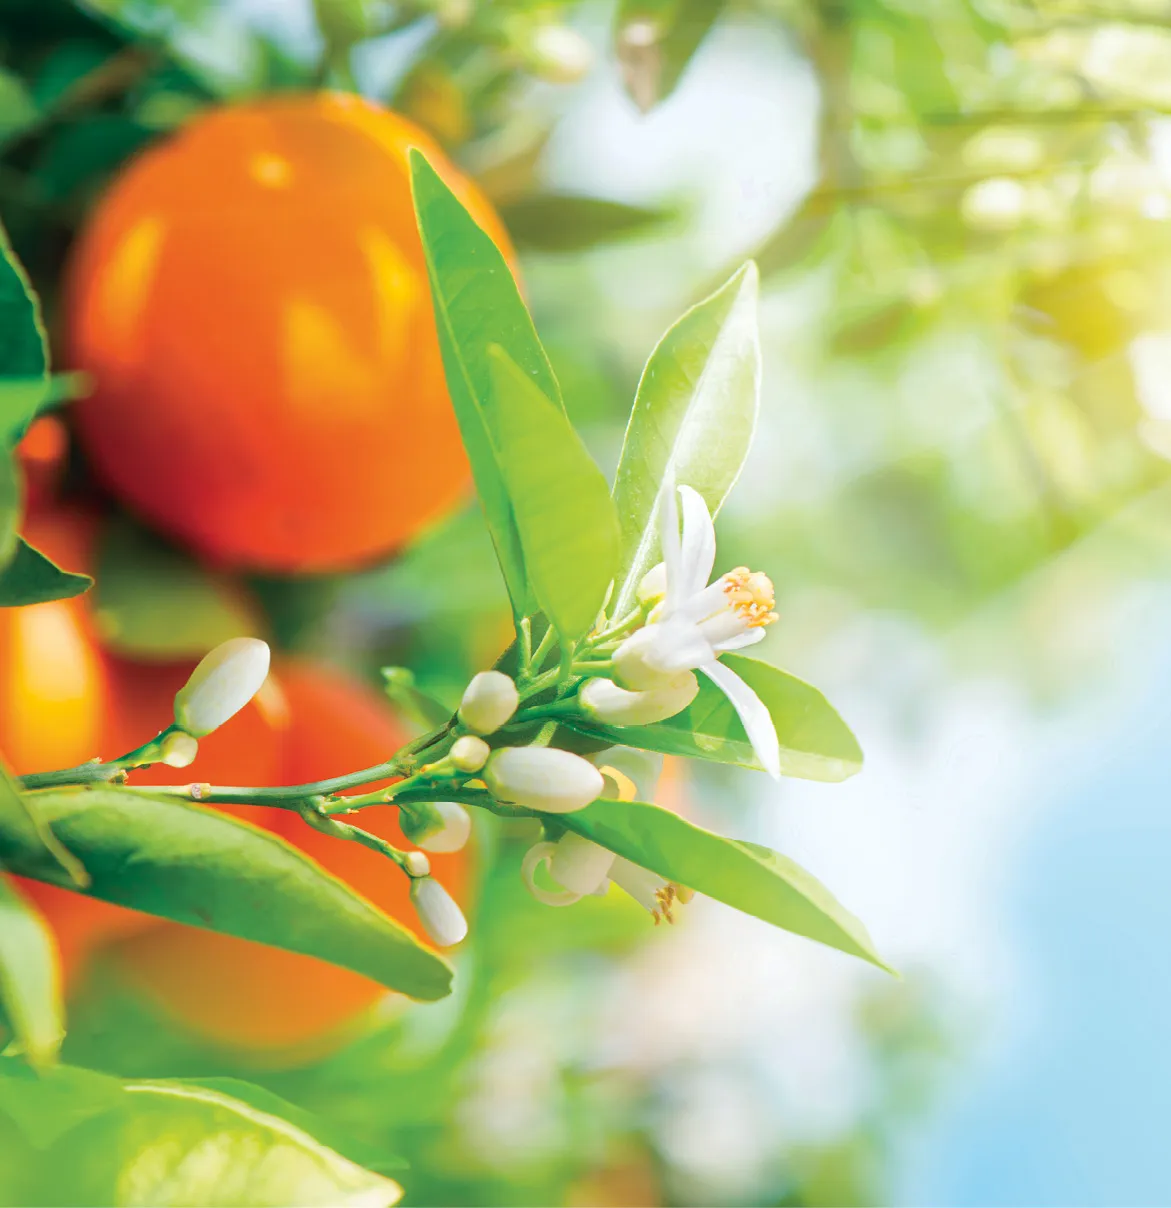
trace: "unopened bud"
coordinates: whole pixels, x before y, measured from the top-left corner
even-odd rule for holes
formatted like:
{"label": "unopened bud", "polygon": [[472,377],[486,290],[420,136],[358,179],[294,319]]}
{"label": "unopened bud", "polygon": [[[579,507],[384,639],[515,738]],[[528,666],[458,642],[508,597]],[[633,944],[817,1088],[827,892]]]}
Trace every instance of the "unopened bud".
{"label": "unopened bud", "polygon": [[180,729],[197,738],[213,732],[246,705],[262,686],[268,674],[270,653],[267,643],[255,638],[242,637],[229,640],[219,645],[203,658],[174,699],[175,720]]}
{"label": "unopened bud", "polygon": [[524,55],[532,71],[552,83],[567,84],[576,82],[588,74],[594,63],[594,53],[590,42],[578,31],[567,26],[556,24],[542,24],[531,33]]}
{"label": "unopened bud", "polygon": [[456,852],[463,849],[469,839],[471,831],[471,818],[464,806],[454,802],[435,802],[421,805],[403,806],[400,810],[399,823],[404,835],[419,847],[427,851],[439,854]]}
{"label": "unopened bud", "polygon": [[611,680],[599,678],[589,680],[580,693],[579,699],[585,711],[600,721],[616,725],[648,725],[674,716],[689,706],[698,694],[699,685],[695,675],[690,672],[684,672],[666,686],[644,691],[629,691],[620,687]]}
{"label": "unopened bud", "polygon": [[430,862],[427,856],[421,851],[412,851],[405,854],[404,869],[411,878],[422,878],[430,876]]}
{"label": "unopened bud", "polygon": [[485,769],[483,778],[489,790],[500,800],[543,812],[566,813],[581,809],[599,797],[603,790],[603,778],[597,768],[573,753],[554,748],[522,747],[500,749],[493,752]]}
{"label": "unopened bud", "polygon": [[490,754],[490,748],[482,738],[472,735],[465,735],[456,740],[450,751],[450,758],[455,767],[461,771],[471,773],[480,771],[484,766]]}
{"label": "unopened bud", "polygon": [[183,731],[172,731],[165,736],[160,744],[161,752],[161,762],[173,768],[185,768],[195,760],[198,752],[198,742],[192,735]]}
{"label": "unopened bud", "polygon": [[514,681],[508,676],[498,671],[487,671],[479,673],[473,677],[464,693],[459,710],[459,719],[471,730],[482,735],[491,734],[505,724],[514,715],[519,703],[519,695]]}
{"label": "unopened bud", "polygon": [[465,938],[468,931],[467,922],[458,905],[442,885],[428,875],[411,881],[410,898],[423,928],[436,945],[443,947],[453,946]]}

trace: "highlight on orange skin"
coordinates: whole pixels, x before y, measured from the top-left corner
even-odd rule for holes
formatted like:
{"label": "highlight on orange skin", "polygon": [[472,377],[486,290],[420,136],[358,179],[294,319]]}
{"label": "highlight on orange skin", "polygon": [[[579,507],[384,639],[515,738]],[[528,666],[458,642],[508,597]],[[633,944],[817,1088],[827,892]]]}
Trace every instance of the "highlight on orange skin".
{"label": "highlight on orange skin", "polygon": [[[192,928],[163,924],[117,945],[117,962],[133,984],[166,1011],[206,1037],[229,1046],[273,1053],[330,1044],[388,994],[385,988],[357,974],[311,958]],[[277,663],[272,676],[288,711],[282,735],[281,783],[305,783],[384,762],[407,739],[386,702],[376,692],[337,670],[308,659],[286,659]],[[285,810],[272,829],[398,921],[417,931],[404,876],[381,856],[355,844],[322,835]],[[468,879],[468,853],[431,857],[434,871],[458,900],[465,898]],[[394,810],[374,808],[363,811],[359,825],[405,847]]]}
{"label": "highlight on orange skin", "polygon": [[37,511],[50,503],[62,474],[67,456],[69,439],[65,423],[59,415],[49,414],[35,419],[16,449],[24,480],[24,505],[26,513]]}
{"label": "highlight on orange skin", "polygon": [[511,255],[503,227],[487,202],[423,130],[397,115],[352,94],[277,95],[209,112],[134,160],[110,187],[78,240],[67,275],[64,313],[70,359],[93,376],[96,390],[76,407],[78,431],[97,473],[117,495],[148,521],[223,565],[292,572],[348,569],[385,556],[452,508],[470,488],[469,471],[447,391],[409,187],[408,149],[420,147],[499,246]]}

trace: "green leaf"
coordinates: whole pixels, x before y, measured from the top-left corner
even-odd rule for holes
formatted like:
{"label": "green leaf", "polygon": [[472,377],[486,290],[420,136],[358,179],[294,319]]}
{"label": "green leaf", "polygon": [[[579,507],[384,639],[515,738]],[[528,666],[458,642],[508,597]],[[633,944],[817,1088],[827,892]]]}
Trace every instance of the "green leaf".
{"label": "green leaf", "polygon": [[490,237],[482,230],[420,152],[412,148],[410,155],[412,193],[427,267],[447,383],[478,492],[516,617],[530,615],[536,606],[526,575],[520,540],[486,413],[493,392],[488,347],[498,344],[554,405],[562,407],[560,390],[509,267]]}
{"label": "green leaf", "polygon": [[[779,738],[782,774],[810,780],[837,782],[848,778],[861,769],[863,756],[855,737],[823,695],[815,687],[770,665],[744,656],[728,654],[721,661],[753,688],[770,712]],[[616,743],[671,754],[693,757],[760,770],[760,766],[737,714],[725,696],[700,673],[700,693],[689,708],[664,722],[642,727],[597,726],[572,722],[572,727],[584,733],[606,737]]]}
{"label": "green leaf", "polygon": [[[88,892],[95,897],[161,917],[312,956],[352,970],[411,997],[434,1001],[450,992],[451,968],[441,957],[418,942],[412,934],[281,839],[234,818],[171,798],[146,796],[111,788],[36,792],[33,798],[39,817],[51,826],[58,839],[83,861],[93,881]],[[19,873],[63,884],[64,877],[48,875],[24,832],[0,818],[0,863]],[[402,875],[388,863],[387,876]]]}
{"label": "green leaf", "polygon": [[291,1121],[270,1109],[284,1102],[252,1088],[264,1102],[259,1106],[218,1088],[179,1081],[128,1081],[69,1067],[57,1067],[33,1081],[10,1062],[0,1062],[0,1110],[17,1124],[34,1148],[27,1173],[27,1202],[110,1204],[196,1204],[212,1206],[360,1205],[364,1208],[388,1208],[402,1196],[396,1182],[364,1169],[321,1142],[297,1120]]}
{"label": "green leaf", "polygon": [[501,216],[518,247],[527,250],[556,253],[573,252],[643,233],[660,226],[673,216],[669,211],[638,206],[614,200],[580,195],[550,193],[530,195],[511,202],[501,208]]}
{"label": "green leaf", "polygon": [[[81,862],[66,849],[45,823],[4,767],[0,764],[0,833],[11,834],[27,854],[26,860],[37,866],[41,871],[27,874],[44,879],[55,879],[63,873],[67,884],[71,883],[84,887],[89,884],[89,877]],[[0,857],[0,868],[4,861]]]}
{"label": "green leaf", "polygon": [[724,9],[726,0],[622,0],[618,8],[616,24],[616,51],[627,92],[642,111],[647,112],[674,90],[694,54]]}
{"label": "green leaf", "polygon": [[527,576],[538,606],[566,644],[580,637],[593,626],[617,567],[619,526],[608,484],[561,408],[553,403],[498,345],[489,348],[492,392],[487,412],[489,428],[513,514]]}
{"label": "green leaf", "polygon": [[302,1108],[258,1085],[232,1077],[191,1078],[169,1079],[159,1085],[201,1088],[228,1096],[246,1105],[288,1122],[362,1167],[382,1173],[398,1172],[409,1168],[405,1158],[384,1151],[382,1147],[354,1136],[351,1128],[341,1126],[316,1113]]}
{"label": "green leaf", "polygon": [[94,611],[95,626],[105,646],[116,653],[144,659],[171,660],[201,657],[220,643],[234,637],[257,635],[260,624],[239,588],[229,578],[206,569],[127,520],[107,526],[98,554]]}
{"label": "green leaf", "polygon": [[21,481],[19,467],[11,451],[0,444],[0,568],[6,567],[15,554],[17,546],[17,528],[21,507]]}
{"label": "green leaf", "polygon": [[701,828],[660,807],[649,803],[599,800],[580,811],[556,816],[567,828],[668,879],[792,932],[810,938],[889,970],[876,952],[864,925],[847,911],[819,881],[791,860],[765,847],[722,837]]}
{"label": "green leaf", "polygon": [[445,724],[451,719],[454,711],[417,687],[414,672],[404,667],[385,667],[380,670],[384,680],[385,692],[393,704],[417,724],[421,730],[429,731]]}
{"label": "green leaf", "polygon": [[[48,368],[47,342],[39,305],[26,273],[14,255],[5,230],[0,225],[0,379],[21,379],[21,388],[16,393],[22,404],[17,406],[10,397],[0,416],[0,442],[11,448],[23,435],[44,394]],[[40,392],[33,388],[35,383],[43,384]]]}
{"label": "green leaf", "polygon": [[620,617],[633,606],[641,577],[659,560],[658,495],[664,476],[672,469],[677,483],[697,489],[715,516],[737,478],[751,443],[759,405],[761,363],[757,317],[758,277],[754,263],[748,262],[714,295],[687,311],[663,336],[644,369],[627,429],[614,487],[614,497],[622,528],[622,553],[613,614]]}
{"label": "green leaf", "polygon": [[36,909],[21,896],[6,877],[0,874],[0,1004],[16,1038],[31,1064],[38,1067],[54,1062],[64,1034],[64,1017],[56,946],[52,931]]}
{"label": "green leaf", "polygon": [[0,574],[0,607],[14,607],[74,597],[83,593],[93,585],[93,579],[86,575],[65,571],[23,539],[18,537],[12,559]]}

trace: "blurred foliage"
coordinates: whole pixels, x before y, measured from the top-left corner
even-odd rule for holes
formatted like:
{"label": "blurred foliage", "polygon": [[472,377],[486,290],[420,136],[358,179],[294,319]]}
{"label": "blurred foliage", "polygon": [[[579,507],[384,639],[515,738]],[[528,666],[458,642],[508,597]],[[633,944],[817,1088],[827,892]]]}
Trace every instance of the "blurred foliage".
{"label": "blurred foliage", "polygon": [[[690,216],[687,196],[662,205],[568,193],[550,184],[543,163],[563,86],[589,71],[588,51],[648,111],[686,86],[691,57],[724,22],[766,23],[783,29],[815,72],[820,96],[815,184],[755,252],[778,321],[767,351],[817,403],[791,420],[806,431],[759,515],[727,518],[734,548],[768,549],[793,650],[803,650],[862,610],[891,610],[943,631],[995,601],[1010,600],[999,657],[1017,674],[1042,673],[1069,651],[1044,639],[1063,611],[1141,578],[1149,564],[1121,556],[1079,594],[1052,592],[1043,572],[1065,551],[1099,530],[1143,556],[1166,554],[1167,420],[1136,372],[1135,340],[1166,329],[1169,196],[1162,160],[1171,92],[1171,4],[1161,0],[775,0],[594,5],[330,0],[258,10],[209,0],[7,0],[0,9],[0,213],[55,326],[61,263],[89,205],[129,156],[207,106],[281,88],[351,87],[406,112],[454,152],[498,203],[518,246],[554,272],[560,295],[533,297],[570,410],[603,454],[613,450],[639,365],[612,341],[611,299],[591,285],[605,243],[673,249]],[[243,1076],[410,1162],[407,1203],[688,1203],[713,1194],[678,1169],[656,1114],[671,1093],[671,1071],[607,1069],[591,1048],[597,992],[641,945],[646,919],[607,900],[551,913],[526,897],[516,871],[523,842],[509,834],[486,869],[463,995],[441,1007],[394,1013],[333,1058],[258,1072],[245,1055],[207,1052],[136,997],[118,977],[115,952],[73,1005],[66,1060],[128,1077]],[[373,679],[379,665],[406,666],[425,690],[447,700],[508,641],[507,602],[477,513],[448,520],[393,563],[344,582],[263,580],[249,584],[278,642],[328,651]],[[911,977],[862,1000],[855,1023],[866,1043],[873,1091],[863,1112],[836,1140],[790,1144],[780,1130],[752,1188],[759,1201],[791,1205],[877,1202],[898,1129],[923,1109],[954,1039],[941,1024],[947,996]],[[162,609],[183,556],[122,544],[125,572],[156,583]],[[200,578],[200,625],[236,626],[254,599]],[[109,607],[121,630],[149,643],[150,616],[126,616],[115,600]],[[693,281],[696,298],[728,273]]]}

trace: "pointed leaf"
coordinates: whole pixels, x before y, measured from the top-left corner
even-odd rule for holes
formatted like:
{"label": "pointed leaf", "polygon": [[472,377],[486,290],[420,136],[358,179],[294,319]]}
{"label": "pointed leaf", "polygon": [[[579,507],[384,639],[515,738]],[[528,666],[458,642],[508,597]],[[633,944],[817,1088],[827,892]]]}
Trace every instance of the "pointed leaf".
{"label": "pointed leaf", "polygon": [[39,305],[26,273],[14,255],[5,230],[0,225],[0,379],[18,379],[18,389],[5,400],[6,404],[0,416],[0,444],[10,448],[20,439],[47,390],[48,355],[46,338]]}
{"label": "pointed leaf", "polygon": [[70,598],[82,594],[93,585],[93,579],[86,575],[65,571],[22,538],[17,538],[15,550],[11,560],[0,574],[0,607],[12,607]]}
{"label": "pointed leaf", "polygon": [[215,1087],[180,1081],[124,1081],[88,1070],[60,1066],[33,1079],[14,1062],[0,1060],[0,1111],[16,1125],[31,1146],[23,1172],[27,1203],[188,1204],[266,1208],[272,1206],[353,1205],[362,1208],[389,1208],[402,1196],[398,1183],[363,1168],[321,1142],[305,1126],[307,1112],[290,1121],[272,1108],[288,1105],[256,1088],[259,1105]]}
{"label": "pointed leaf", "polygon": [[[772,666],[744,656],[728,654],[721,660],[752,688],[768,708],[779,737],[782,774],[798,778],[835,782],[845,780],[861,769],[863,756],[855,737],[823,695],[813,686]],[[600,736],[624,745],[761,770],[742,723],[728,700],[706,677],[701,676],[700,692],[689,708],[662,723],[638,727],[583,725],[575,721],[571,726],[583,733]]]}
{"label": "pointed leaf", "polygon": [[[450,993],[451,968],[441,957],[418,942],[412,934],[281,839],[237,819],[172,798],[146,796],[111,788],[38,792],[31,797],[38,814],[68,849],[82,859],[93,881],[87,892],[98,898],[169,919],[298,952],[345,967],[412,997],[431,1001]],[[20,874],[63,883],[65,877],[48,876],[26,836],[0,818],[0,863]],[[387,876],[401,875],[388,861]]]}
{"label": "pointed leaf", "polygon": [[26,901],[4,875],[0,873],[0,1006],[31,1065],[42,1066],[55,1060],[64,1032],[64,1017],[56,946],[52,931],[33,905]]}
{"label": "pointed leaf", "polygon": [[560,407],[551,402],[499,345],[489,349],[492,392],[487,410],[488,424],[519,536],[525,570],[538,605],[565,643],[581,637],[594,623],[616,569],[619,537],[618,520],[605,478]]}
{"label": "pointed leaf", "polygon": [[448,388],[472,468],[474,479],[516,616],[530,615],[535,604],[526,576],[521,546],[498,458],[489,433],[486,414],[492,391],[488,346],[498,343],[553,404],[562,407],[560,390],[506,260],[488,235],[483,231],[421,153],[410,150],[412,192],[425,257]]}
{"label": "pointed leaf", "polygon": [[672,215],[670,211],[637,206],[615,200],[574,194],[538,193],[519,198],[502,207],[501,216],[520,249],[557,253],[572,252],[640,234],[664,224]]}
{"label": "pointed leaf", "polygon": [[557,821],[579,834],[672,881],[778,926],[888,969],[877,953],[863,924],[846,910],[818,880],[792,861],[764,846],[728,839],[701,828],[660,807],[647,803],[598,800],[582,810],[557,816]]}
{"label": "pointed leaf", "polygon": [[660,559],[657,508],[660,484],[671,468],[679,485],[687,484],[701,493],[714,517],[738,477],[751,443],[759,405],[761,364],[757,318],[758,274],[750,261],[713,295],[684,314],[659,341],[644,370],[627,429],[614,487],[614,497],[622,527],[622,552],[613,615],[622,616],[634,603],[640,578]]}
{"label": "pointed leaf", "polygon": [[0,568],[5,568],[15,555],[17,544],[17,527],[19,522],[21,505],[21,482],[19,468],[12,452],[0,445]]}

